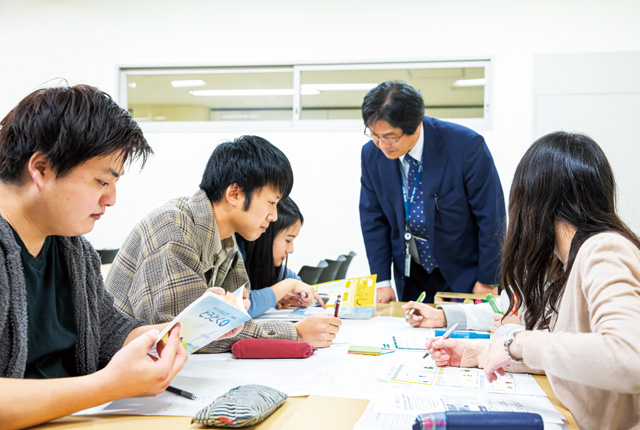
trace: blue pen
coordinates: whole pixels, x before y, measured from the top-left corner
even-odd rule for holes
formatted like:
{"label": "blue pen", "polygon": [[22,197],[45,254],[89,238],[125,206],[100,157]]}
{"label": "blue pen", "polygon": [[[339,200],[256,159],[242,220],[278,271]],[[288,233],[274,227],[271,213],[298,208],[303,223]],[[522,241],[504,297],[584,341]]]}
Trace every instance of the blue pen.
{"label": "blue pen", "polygon": [[[450,338],[471,339],[490,339],[490,334],[488,333],[468,331],[455,331],[449,335]],[[437,329],[439,330],[435,330],[435,337],[442,336],[445,332],[445,330]]]}

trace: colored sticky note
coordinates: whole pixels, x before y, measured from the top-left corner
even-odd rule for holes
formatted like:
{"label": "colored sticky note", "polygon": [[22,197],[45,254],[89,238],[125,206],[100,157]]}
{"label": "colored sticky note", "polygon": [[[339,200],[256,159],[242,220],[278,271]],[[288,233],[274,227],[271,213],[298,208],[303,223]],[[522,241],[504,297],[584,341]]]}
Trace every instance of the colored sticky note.
{"label": "colored sticky note", "polygon": [[374,346],[366,346],[350,345],[348,351],[349,354],[368,355],[377,356],[381,355],[382,348]]}

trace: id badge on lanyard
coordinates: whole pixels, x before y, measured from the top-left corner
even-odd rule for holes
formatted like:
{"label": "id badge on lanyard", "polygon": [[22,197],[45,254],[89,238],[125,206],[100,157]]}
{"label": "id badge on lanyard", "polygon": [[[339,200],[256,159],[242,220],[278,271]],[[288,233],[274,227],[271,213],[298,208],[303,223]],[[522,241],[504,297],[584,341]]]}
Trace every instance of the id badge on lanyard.
{"label": "id badge on lanyard", "polygon": [[404,277],[410,277],[411,256],[410,251],[410,244],[412,235],[409,229],[408,223],[406,223],[404,236],[405,242],[405,264]]}
{"label": "id badge on lanyard", "polygon": [[[401,175],[403,184],[403,196],[405,212],[405,229],[404,233],[405,247],[405,264],[404,277],[410,277],[411,256],[410,249],[410,245],[412,238],[412,236],[409,225],[409,220],[411,208],[413,204],[417,188],[422,172],[422,163],[420,161],[418,173],[416,176],[410,199],[408,196],[408,186],[405,188],[404,179],[404,175],[401,170]],[[399,167],[402,169],[402,166]]]}

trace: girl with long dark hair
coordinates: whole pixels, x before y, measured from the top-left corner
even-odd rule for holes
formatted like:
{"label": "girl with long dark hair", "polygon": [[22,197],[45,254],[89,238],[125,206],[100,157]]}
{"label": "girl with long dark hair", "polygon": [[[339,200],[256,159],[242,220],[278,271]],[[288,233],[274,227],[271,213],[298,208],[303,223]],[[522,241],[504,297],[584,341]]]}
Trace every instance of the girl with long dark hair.
{"label": "girl with long dark hair", "polygon": [[250,242],[239,236],[235,236],[244,258],[246,268],[251,284],[251,292],[249,296],[251,303],[248,313],[254,318],[262,314],[271,308],[286,305],[305,307],[312,306],[317,298],[321,306],[325,306],[313,287],[301,281],[295,272],[287,267],[288,255],[294,252],[293,245],[294,240],[298,236],[304,220],[299,208],[291,198],[287,197],[279,202],[277,208],[278,218],[257,240]]}
{"label": "girl with long dark hair", "polygon": [[615,183],[612,169],[600,147],[587,136],[556,131],[539,139],[527,151],[517,168],[510,194],[508,230],[503,252],[501,283],[506,286],[510,301],[509,311],[523,308],[525,327],[501,326],[491,343],[469,343],[457,340],[429,340],[426,348],[433,348],[433,358],[439,366],[481,367],[490,382],[506,371],[544,370],[558,398],[572,413],[581,429],[627,429],[640,427],[640,240],[615,213]]}

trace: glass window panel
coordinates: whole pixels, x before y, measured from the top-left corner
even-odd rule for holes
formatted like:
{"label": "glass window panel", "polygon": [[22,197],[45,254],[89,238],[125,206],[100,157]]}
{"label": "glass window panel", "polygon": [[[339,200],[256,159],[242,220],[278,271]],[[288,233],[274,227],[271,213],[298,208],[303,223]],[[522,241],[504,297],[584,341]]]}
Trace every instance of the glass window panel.
{"label": "glass window panel", "polygon": [[455,67],[439,68],[409,68],[358,70],[301,70],[301,119],[361,119],[361,107],[363,99],[367,92],[378,84],[388,80],[399,80],[407,83],[420,91],[424,98],[426,115],[438,118],[484,118],[485,67]]}
{"label": "glass window panel", "polygon": [[[345,120],[345,124],[361,121],[361,104],[366,93],[381,82],[388,80],[401,80],[420,90],[425,101],[425,113],[432,117],[455,120],[460,119],[462,123],[486,126],[490,123],[485,79],[489,64],[487,60],[445,62],[358,64],[331,65],[228,67],[207,68],[191,67],[171,69],[121,69],[123,86],[120,93],[127,101],[127,107],[137,121],[144,122],[227,122],[231,121],[254,122],[290,122],[290,126],[309,120]],[[299,78],[299,88],[294,88],[294,81]]]}
{"label": "glass window panel", "polygon": [[293,69],[276,71],[243,69],[226,69],[221,68],[212,72],[190,73],[128,73],[126,79],[128,108],[137,121],[261,121],[293,120]]}

